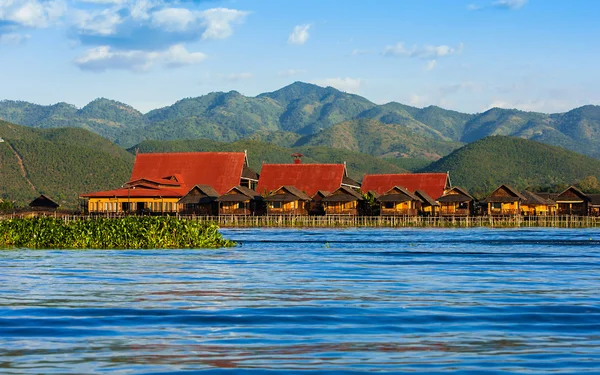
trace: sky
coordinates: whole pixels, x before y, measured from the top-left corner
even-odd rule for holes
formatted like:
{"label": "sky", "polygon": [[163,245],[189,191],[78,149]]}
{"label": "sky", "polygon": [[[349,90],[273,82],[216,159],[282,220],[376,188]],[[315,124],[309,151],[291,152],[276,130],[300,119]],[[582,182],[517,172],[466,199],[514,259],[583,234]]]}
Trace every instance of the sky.
{"label": "sky", "polygon": [[434,105],[463,112],[474,113],[497,107],[552,113],[562,112],[587,104],[600,104],[600,1],[592,0],[301,0],[227,0],[223,1],[183,0],[0,0],[0,100],[22,100],[45,105],[64,101],[81,107],[96,98],[103,97],[124,102],[143,112],[169,105],[183,98],[200,96],[210,92],[235,90],[249,96],[274,91],[296,81],[308,82],[358,94],[378,104],[394,101],[419,107]]}

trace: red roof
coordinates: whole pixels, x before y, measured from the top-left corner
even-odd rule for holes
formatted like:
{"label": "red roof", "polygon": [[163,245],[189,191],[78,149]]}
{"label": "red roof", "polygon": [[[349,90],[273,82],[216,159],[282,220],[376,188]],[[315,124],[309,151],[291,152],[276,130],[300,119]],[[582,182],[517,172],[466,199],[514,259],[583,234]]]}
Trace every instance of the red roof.
{"label": "red roof", "polygon": [[342,180],[346,173],[344,164],[264,164],[263,163],[256,191],[260,194],[267,193],[287,185],[293,186],[306,193],[307,195],[312,196],[319,190],[330,191],[334,191],[341,186]]}
{"label": "red roof", "polygon": [[127,188],[120,188],[112,190],[96,192],[88,194],[82,194],[81,197],[96,198],[105,198],[118,197],[122,199],[127,197],[136,198],[156,197],[157,198],[162,197],[164,198],[175,197],[175,198],[184,196],[188,191],[185,189],[177,189],[155,188],[146,188],[137,186],[129,189]]}
{"label": "red roof", "polygon": [[170,176],[176,176],[179,182],[190,188],[196,185],[208,185],[214,188],[219,194],[223,194],[240,183],[243,168],[246,163],[245,153],[241,152],[185,152],[181,153],[149,153],[137,155],[130,181],[141,179],[153,179],[160,180]]}
{"label": "red roof", "polygon": [[449,187],[448,175],[445,173],[411,173],[407,174],[369,174],[365,175],[362,184],[361,189],[366,192],[371,191],[375,191],[381,195],[385,193],[395,186],[401,186],[413,193],[417,190],[424,190],[431,198],[436,199],[444,194],[444,188]]}

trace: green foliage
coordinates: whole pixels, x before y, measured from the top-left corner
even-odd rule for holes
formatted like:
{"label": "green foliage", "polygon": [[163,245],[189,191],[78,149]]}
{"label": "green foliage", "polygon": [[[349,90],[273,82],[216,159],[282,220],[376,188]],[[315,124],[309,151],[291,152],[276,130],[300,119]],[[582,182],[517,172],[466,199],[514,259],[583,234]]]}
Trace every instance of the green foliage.
{"label": "green foliage", "polygon": [[10,219],[0,220],[0,248],[63,249],[142,249],[165,248],[214,248],[235,246],[234,242],[224,239],[214,223],[203,223],[193,220],[179,219],[171,217],[127,217],[114,219],[103,218],[65,221],[59,218],[44,218]]}
{"label": "green foliage", "polygon": [[577,182],[576,186],[585,193],[598,194],[600,193],[600,184],[596,176],[587,176]]}
{"label": "green foliage", "polygon": [[433,162],[429,159],[421,158],[382,158],[386,161],[408,171],[413,172],[420,170],[425,168]]}
{"label": "green foliage", "polygon": [[546,186],[563,186],[572,184],[587,176],[600,177],[600,161],[595,159],[560,148],[524,139],[500,136],[491,136],[465,146],[425,168],[421,171],[449,172],[453,184],[467,189],[473,194],[479,197],[485,196],[501,184],[509,184],[519,189]]}

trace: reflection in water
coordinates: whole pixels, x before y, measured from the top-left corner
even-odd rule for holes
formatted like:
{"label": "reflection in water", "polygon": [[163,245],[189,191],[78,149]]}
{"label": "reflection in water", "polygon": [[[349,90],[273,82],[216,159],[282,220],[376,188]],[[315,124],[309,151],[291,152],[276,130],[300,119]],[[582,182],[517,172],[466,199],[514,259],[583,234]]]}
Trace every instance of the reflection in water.
{"label": "reflection in water", "polygon": [[0,253],[0,372],[4,374],[41,373],[184,373],[197,370],[244,371],[271,369],[288,373],[309,370],[319,373],[356,371],[474,373],[588,373],[600,370],[600,250],[600,230],[476,229],[454,230],[225,230],[226,236],[244,244],[239,248],[219,250],[5,251]]}

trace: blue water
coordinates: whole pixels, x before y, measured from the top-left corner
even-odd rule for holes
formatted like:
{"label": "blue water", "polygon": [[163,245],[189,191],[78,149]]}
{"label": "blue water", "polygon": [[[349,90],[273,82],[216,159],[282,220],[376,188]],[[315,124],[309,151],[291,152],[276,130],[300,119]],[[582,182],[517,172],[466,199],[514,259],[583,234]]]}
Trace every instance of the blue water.
{"label": "blue water", "polygon": [[397,372],[491,374],[600,373],[600,230],[513,229],[409,230],[224,230],[225,236],[240,242],[240,247],[218,250],[0,251],[0,374],[176,374],[229,372],[243,374],[333,373],[340,374],[358,372],[393,373]]}

